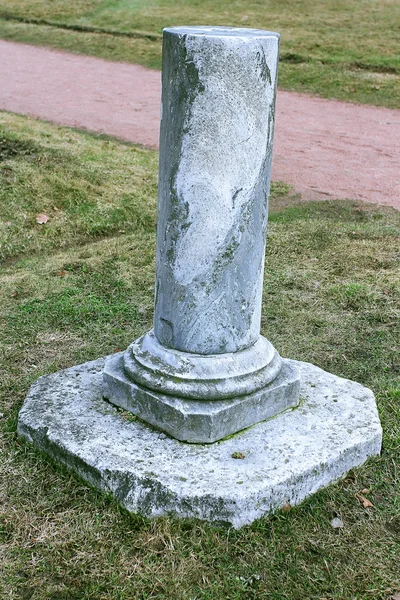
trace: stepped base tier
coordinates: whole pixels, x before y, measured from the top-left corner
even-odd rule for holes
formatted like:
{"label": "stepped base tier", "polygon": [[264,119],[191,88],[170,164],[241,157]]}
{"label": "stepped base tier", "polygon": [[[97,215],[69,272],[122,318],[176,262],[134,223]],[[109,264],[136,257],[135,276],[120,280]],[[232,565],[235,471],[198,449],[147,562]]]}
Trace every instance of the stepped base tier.
{"label": "stepped base tier", "polygon": [[154,426],[180,440],[195,443],[212,443],[275,415],[298,404],[300,381],[298,370],[291,364],[281,358],[270,342],[261,336],[254,346],[240,352],[215,355],[203,355],[187,353],[162,347],[152,331],[135,341],[123,355],[113,356],[106,361],[104,372],[104,396],[111,402],[129,411]]}
{"label": "stepped base tier", "polygon": [[121,359],[121,355],[114,355],[42,377],[33,384],[19,416],[18,433],[55,459],[63,463],[96,488],[113,494],[117,501],[128,510],[152,517],[170,514],[181,517],[188,517],[227,522],[238,528],[286,504],[295,505],[311,494],[344,476],[350,469],[364,463],[367,458],[380,453],[382,433],[373,392],[357,383],[338,377],[310,364],[294,361],[282,361],[301,374],[300,405],[215,444],[190,444],[181,442],[142,422],[129,413],[105,401],[103,395],[103,367]]}

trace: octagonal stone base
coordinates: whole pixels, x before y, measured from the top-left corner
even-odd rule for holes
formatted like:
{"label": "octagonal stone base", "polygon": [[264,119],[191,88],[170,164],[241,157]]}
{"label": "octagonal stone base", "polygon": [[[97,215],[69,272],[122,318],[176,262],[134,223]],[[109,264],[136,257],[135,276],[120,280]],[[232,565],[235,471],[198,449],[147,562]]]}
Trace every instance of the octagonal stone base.
{"label": "octagonal stone base", "polygon": [[113,494],[119,503],[132,512],[138,512],[148,517],[170,514],[229,523],[238,528],[288,503],[295,505],[319,489],[337,480],[369,457],[380,453],[382,434],[374,396],[371,391],[357,383],[335,376],[307,363],[287,361],[301,370],[301,402],[299,407],[285,412],[217,443],[204,445],[183,443],[155,430],[104,400],[102,374],[105,358],[39,378],[32,387],[19,415],[18,433],[55,459],[66,465],[95,487]]}

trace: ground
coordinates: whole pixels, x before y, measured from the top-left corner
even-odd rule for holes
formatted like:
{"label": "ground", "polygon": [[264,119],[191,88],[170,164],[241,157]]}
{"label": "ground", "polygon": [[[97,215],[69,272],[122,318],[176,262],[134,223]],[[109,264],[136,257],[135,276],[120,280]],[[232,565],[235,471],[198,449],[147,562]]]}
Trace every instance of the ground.
{"label": "ground", "polygon": [[[400,442],[399,381],[400,264],[399,255],[400,212],[387,208],[345,201],[300,202],[285,184],[273,184],[263,307],[262,331],[285,356],[305,360],[371,387],[376,395],[384,431],[383,454],[303,503],[236,532],[197,521],[167,518],[154,522],[123,512],[112,499],[95,492],[15,437],[17,415],[31,383],[40,375],[121,350],[151,326],[153,310],[157,163],[156,151],[2,112],[0,144],[0,223],[1,253],[0,294],[2,310],[0,325],[0,501],[1,597],[37,600],[119,600],[163,598],[214,600],[265,598],[276,600],[387,600],[400,590],[399,455]],[[344,527],[335,530],[330,522],[339,516]],[[42,213],[50,219],[42,225],[35,218]],[[364,509],[362,497],[374,505]]]}
{"label": "ground", "polygon": [[64,49],[70,51],[120,61],[130,62],[157,69],[161,68],[161,32],[163,27],[178,25],[214,25],[254,27],[281,32],[281,55],[279,78],[281,88],[323,97],[373,104],[393,108],[400,108],[400,56],[398,51],[400,19],[400,6],[398,0],[319,0],[317,4],[314,0],[79,0],[70,3],[64,0],[1,0],[0,5],[0,38]]}
{"label": "ground", "polygon": [[[300,113],[288,147],[280,145],[278,123],[276,148],[285,167],[295,147],[299,174],[309,187],[301,188],[299,178],[292,181],[302,195],[289,186],[286,171],[272,187],[263,309],[262,331],[285,356],[310,362],[370,387],[376,395],[384,433],[382,454],[341,481],[303,502],[237,531],[197,521],[165,518],[152,522],[121,510],[112,498],[97,493],[16,437],[17,415],[31,383],[39,376],[120,350],[152,326],[157,180],[157,151],[7,113],[0,113],[0,539],[0,597],[22,600],[148,600],[152,599],[205,600],[389,600],[400,595],[400,409],[399,365],[400,313],[400,212],[354,200],[368,195],[367,200],[397,202],[395,163],[398,158],[398,111],[376,112],[369,108],[329,102],[322,122],[312,120],[321,100],[281,93],[281,97],[306,99],[313,111],[306,122],[312,137],[306,145],[299,139],[307,114]],[[399,59],[396,36],[399,5],[395,0],[321,0],[316,14],[313,0],[266,1],[264,13],[258,1],[187,0],[117,1],[9,0],[0,9],[0,36],[153,67],[159,67],[161,26],[198,19],[283,30],[280,87],[327,97],[399,108]],[[107,84],[96,87],[85,115],[111,113],[99,110],[109,90],[112,120],[103,122],[102,131],[121,136],[108,128],[129,100],[130,65],[95,63],[108,70]],[[28,92],[18,71],[27,62],[26,47],[1,45],[2,98],[13,91],[13,111]],[[69,78],[72,94],[59,93],[59,116],[38,114],[55,122],[69,114],[65,106],[84,83],[76,69]],[[39,62],[32,59],[23,77],[37,77],[47,95],[51,84],[45,75],[60,69],[56,52],[53,69],[37,70]],[[8,68],[6,47],[25,52],[18,68]],[[124,93],[120,99],[111,83],[126,68]],[[363,115],[354,139],[344,136],[356,115]],[[127,125],[137,131],[145,111],[136,104],[140,117]],[[346,202],[339,189],[341,180],[351,182]],[[321,192],[332,193],[327,201],[309,202]],[[80,64],[81,57],[61,55],[72,66]],[[312,177],[322,177],[331,169],[324,189]],[[342,162],[330,163],[329,145]],[[158,118],[155,100],[152,106],[155,136]],[[31,56],[41,56],[41,50],[28,50]],[[90,126],[77,119],[69,125]]]}
{"label": "ground", "polygon": [[[398,166],[400,162],[400,122],[399,111],[327,100],[278,90],[273,170],[273,179],[290,184],[307,199],[351,198],[400,208],[400,182]],[[154,147],[158,145],[160,105],[160,73],[133,65],[107,62],[102,60],[0,41],[0,51],[3,57],[0,67],[0,78],[3,82],[0,91],[0,108],[33,116],[63,124],[117,136],[118,138]]]}

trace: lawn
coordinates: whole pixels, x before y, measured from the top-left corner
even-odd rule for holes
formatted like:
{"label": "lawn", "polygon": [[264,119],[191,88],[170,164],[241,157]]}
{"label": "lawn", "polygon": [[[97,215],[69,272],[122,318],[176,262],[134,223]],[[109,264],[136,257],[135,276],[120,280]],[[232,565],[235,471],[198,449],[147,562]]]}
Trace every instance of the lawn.
{"label": "lawn", "polygon": [[[0,464],[0,597],[25,600],[145,600],[156,599],[387,600],[400,590],[400,288],[400,212],[346,201],[310,203],[296,196],[283,184],[273,184],[268,241],[262,331],[286,357],[309,361],[342,376],[355,379],[375,390],[384,431],[383,454],[295,508],[262,519],[239,531],[198,521],[167,518],[151,521],[125,512],[109,497],[96,492],[16,437],[17,413],[31,384],[38,376],[126,348],[128,343],[151,327],[153,311],[157,152],[0,112]],[[365,509],[356,497],[362,489],[374,507]],[[330,525],[333,517],[341,517],[344,527],[336,530]],[[45,213],[49,222],[40,225],[35,217]]]}
{"label": "lawn", "polygon": [[396,0],[277,0],[77,0],[70,2],[59,0],[0,0],[0,38],[54,47],[113,60],[133,62],[153,68],[161,68],[161,30],[166,26],[204,24],[263,28],[282,33],[281,58],[279,80],[281,88],[344,100],[400,108],[400,3]]}

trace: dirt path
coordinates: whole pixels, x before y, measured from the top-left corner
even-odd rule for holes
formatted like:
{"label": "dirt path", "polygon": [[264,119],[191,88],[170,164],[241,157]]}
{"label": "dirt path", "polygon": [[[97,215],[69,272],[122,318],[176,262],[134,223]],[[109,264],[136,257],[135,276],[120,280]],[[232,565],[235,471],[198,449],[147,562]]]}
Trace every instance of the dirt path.
{"label": "dirt path", "polygon": [[[400,210],[400,111],[320,99],[294,93],[278,91],[273,178],[291,184],[307,198],[353,198],[392,206]],[[127,140],[154,147],[158,145],[160,81],[160,73],[129,64],[117,63],[9,42],[0,41],[0,109],[37,117],[65,125],[106,133]]]}

